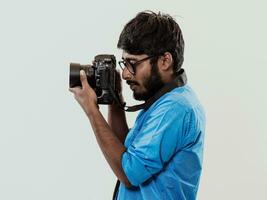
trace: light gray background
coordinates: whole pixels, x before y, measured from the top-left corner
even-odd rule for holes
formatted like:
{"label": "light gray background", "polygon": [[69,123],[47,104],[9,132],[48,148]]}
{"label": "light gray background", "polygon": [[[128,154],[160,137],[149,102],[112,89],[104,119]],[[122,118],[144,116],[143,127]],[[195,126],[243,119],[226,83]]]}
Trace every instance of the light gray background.
{"label": "light gray background", "polygon": [[[122,51],[115,49],[119,34],[125,23],[135,16],[137,12],[147,9],[166,12],[174,16],[182,28],[186,44],[184,67],[187,71],[190,85],[195,89],[206,109],[207,115],[207,123],[203,172],[198,195],[199,200],[252,199],[267,199],[266,191],[267,169],[267,131],[265,119],[267,111],[266,78],[267,56],[266,1],[257,0],[253,1],[229,0],[219,1],[209,0],[195,1],[191,0],[175,1],[131,1],[127,0],[109,1],[92,1],[84,0],[68,1],[0,0],[0,59],[0,89],[0,200],[7,200],[75,200],[95,200],[110,199],[116,179],[105,160],[98,147],[88,120],[68,89],[69,62],[89,63],[98,53],[113,53],[120,59]],[[124,84],[124,93],[129,104],[135,104],[130,89]],[[137,113],[127,114],[129,125],[133,125]],[[108,109],[104,106],[100,109],[106,117]]]}

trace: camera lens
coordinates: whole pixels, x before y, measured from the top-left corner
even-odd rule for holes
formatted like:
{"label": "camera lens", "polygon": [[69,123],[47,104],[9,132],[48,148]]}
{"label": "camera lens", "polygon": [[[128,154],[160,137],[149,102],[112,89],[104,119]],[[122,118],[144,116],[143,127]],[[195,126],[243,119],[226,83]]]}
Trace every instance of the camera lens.
{"label": "camera lens", "polygon": [[82,68],[80,64],[78,63],[70,63],[70,69],[69,82],[69,86],[70,88],[78,86],[81,86],[80,77],[80,71]]}
{"label": "camera lens", "polygon": [[70,69],[69,82],[69,86],[70,88],[78,86],[82,86],[80,79],[80,70],[84,70],[87,78],[87,80],[89,84],[92,88],[96,88],[95,71],[92,65],[86,64],[88,65],[82,65],[78,63],[70,63]]}

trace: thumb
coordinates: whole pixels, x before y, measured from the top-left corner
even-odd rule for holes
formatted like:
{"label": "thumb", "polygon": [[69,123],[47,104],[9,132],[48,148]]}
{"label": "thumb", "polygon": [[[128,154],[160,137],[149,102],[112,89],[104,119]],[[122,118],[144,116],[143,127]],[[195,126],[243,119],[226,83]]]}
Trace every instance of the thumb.
{"label": "thumb", "polygon": [[80,80],[82,84],[82,88],[87,87],[88,87],[89,83],[88,85],[87,77],[84,70],[80,70]]}

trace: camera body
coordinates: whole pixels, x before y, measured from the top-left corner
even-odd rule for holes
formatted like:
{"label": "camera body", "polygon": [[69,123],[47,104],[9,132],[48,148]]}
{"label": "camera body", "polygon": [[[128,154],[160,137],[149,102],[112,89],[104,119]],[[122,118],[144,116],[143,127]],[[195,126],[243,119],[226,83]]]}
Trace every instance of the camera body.
{"label": "camera body", "polygon": [[70,63],[70,68],[69,85],[70,89],[71,87],[82,86],[80,79],[80,70],[84,70],[89,84],[94,90],[96,92],[97,98],[97,103],[100,104],[111,104],[115,101],[114,100],[112,93],[113,92],[117,91],[115,77],[116,79],[116,59],[114,55],[102,54],[95,56],[93,63],[93,65],[85,64],[87,65],[82,65],[78,63]]}

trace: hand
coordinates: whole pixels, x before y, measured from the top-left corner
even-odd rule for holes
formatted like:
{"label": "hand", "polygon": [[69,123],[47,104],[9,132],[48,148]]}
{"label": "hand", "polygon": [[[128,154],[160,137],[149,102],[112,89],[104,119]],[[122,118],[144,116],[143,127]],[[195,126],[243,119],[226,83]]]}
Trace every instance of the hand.
{"label": "hand", "polygon": [[115,75],[115,81],[116,79],[115,84],[117,86],[115,86],[117,94],[118,94],[121,101],[122,102],[124,102],[122,94],[122,81],[121,77],[120,72],[119,70],[116,70]]}
{"label": "hand", "polygon": [[97,108],[98,108],[97,101],[97,96],[95,92],[88,83],[86,75],[83,69],[80,72],[80,79],[82,84],[82,88],[80,87],[69,88],[69,91],[73,93],[75,98],[81,106],[87,115],[88,114],[89,114],[92,109]]}

